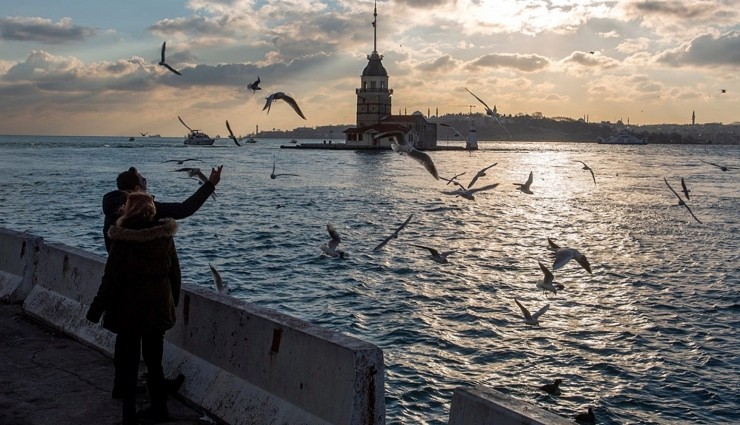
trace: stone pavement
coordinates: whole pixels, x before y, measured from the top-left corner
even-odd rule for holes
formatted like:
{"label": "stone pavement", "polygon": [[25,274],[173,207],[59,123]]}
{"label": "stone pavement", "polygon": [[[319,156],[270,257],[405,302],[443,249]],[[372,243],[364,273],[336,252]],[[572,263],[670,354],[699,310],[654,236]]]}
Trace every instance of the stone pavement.
{"label": "stone pavement", "polygon": [[[112,425],[121,423],[121,401],[110,398],[114,371],[113,360],[106,355],[33,321],[24,314],[20,304],[0,304],[0,425]],[[176,425],[207,424],[211,422],[199,419],[204,416],[197,410],[189,407],[179,400],[169,397],[168,406],[172,420],[168,424]],[[143,394],[137,397],[137,407],[142,410],[148,403],[148,396]]]}

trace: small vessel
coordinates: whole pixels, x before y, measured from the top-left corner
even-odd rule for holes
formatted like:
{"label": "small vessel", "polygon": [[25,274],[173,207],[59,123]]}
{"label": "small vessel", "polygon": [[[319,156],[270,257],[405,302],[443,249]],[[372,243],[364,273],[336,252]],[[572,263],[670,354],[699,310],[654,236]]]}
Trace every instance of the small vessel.
{"label": "small vessel", "polygon": [[135,141],[135,137],[131,136],[130,138],[129,136],[129,141]]}
{"label": "small vessel", "polygon": [[251,137],[247,137],[240,140],[244,142],[245,143],[257,143],[257,140],[255,138]]}
{"label": "small vessel", "polygon": [[600,144],[615,144],[638,145],[643,145],[647,144],[647,140],[638,138],[624,131],[621,131],[615,135],[605,138],[600,137],[596,140]]}
{"label": "small vessel", "polygon": [[148,135],[147,137],[152,138],[161,138],[161,135],[159,134],[150,134],[152,135]]}
{"label": "small vessel", "polygon": [[178,118],[183,125],[191,131],[186,137],[184,144],[189,145],[212,145],[217,140],[200,131],[192,129],[184,123],[184,122],[178,115]]}

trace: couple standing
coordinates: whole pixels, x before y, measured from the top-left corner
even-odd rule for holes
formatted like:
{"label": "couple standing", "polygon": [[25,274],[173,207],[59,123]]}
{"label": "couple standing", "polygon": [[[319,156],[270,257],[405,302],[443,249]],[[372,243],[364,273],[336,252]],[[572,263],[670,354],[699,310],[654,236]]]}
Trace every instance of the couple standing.
{"label": "couple standing", "polygon": [[[174,326],[181,285],[180,266],[173,238],[177,229],[176,219],[186,218],[195,213],[214,191],[220,180],[222,166],[212,170],[209,178],[195,193],[182,203],[170,203],[154,202],[154,196],[147,193],[147,180],[133,167],[119,174],[117,180],[118,190],[107,193],[103,199],[105,245],[108,255],[102,282],[86,316],[88,320],[97,323],[103,316],[103,327],[116,334],[114,357],[115,374],[114,379],[113,398],[122,399],[122,425],[136,425],[140,420],[148,422],[165,422],[169,420],[167,405],[167,393],[178,388],[184,378],[181,374],[176,381],[165,380],[162,366],[164,333]],[[135,400],[141,352],[147,369],[147,384],[151,405],[137,414]]]}

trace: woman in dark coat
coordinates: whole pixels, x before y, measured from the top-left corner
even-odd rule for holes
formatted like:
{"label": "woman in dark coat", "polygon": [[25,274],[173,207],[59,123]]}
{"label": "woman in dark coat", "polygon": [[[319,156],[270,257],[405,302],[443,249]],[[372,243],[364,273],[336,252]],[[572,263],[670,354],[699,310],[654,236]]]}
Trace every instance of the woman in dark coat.
{"label": "woman in dark coat", "polygon": [[98,322],[103,315],[103,327],[117,334],[115,364],[116,381],[120,383],[123,402],[123,425],[138,424],[135,406],[136,385],[141,351],[147,368],[147,381],[151,402],[151,406],[139,413],[141,419],[157,422],[169,421],[162,365],[164,332],[174,326],[181,285],[180,267],[173,238],[178,227],[174,219],[154,220],[156,212],[152,196],[144,192],[131,192],[123,208],[123,214],[107,232],[112,242],[101,284],[87,314],[89,321]]}

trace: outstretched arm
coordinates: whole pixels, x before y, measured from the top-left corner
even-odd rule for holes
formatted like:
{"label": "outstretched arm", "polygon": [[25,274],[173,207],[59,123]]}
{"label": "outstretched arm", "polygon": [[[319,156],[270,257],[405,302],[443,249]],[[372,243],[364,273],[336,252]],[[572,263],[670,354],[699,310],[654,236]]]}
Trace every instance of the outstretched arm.
{"label": "outstretched arm", "polygon": [[216,186],[220,181],[220,175],[223,166],[219,166],[218,169],[212,169],[210,176],[207,182],[200,186],[196,192],[182,203],[171,203],[155,202],[156,214],[156,218],[166,218],[181,219],[189,217],[197,211],[214,191]]}

